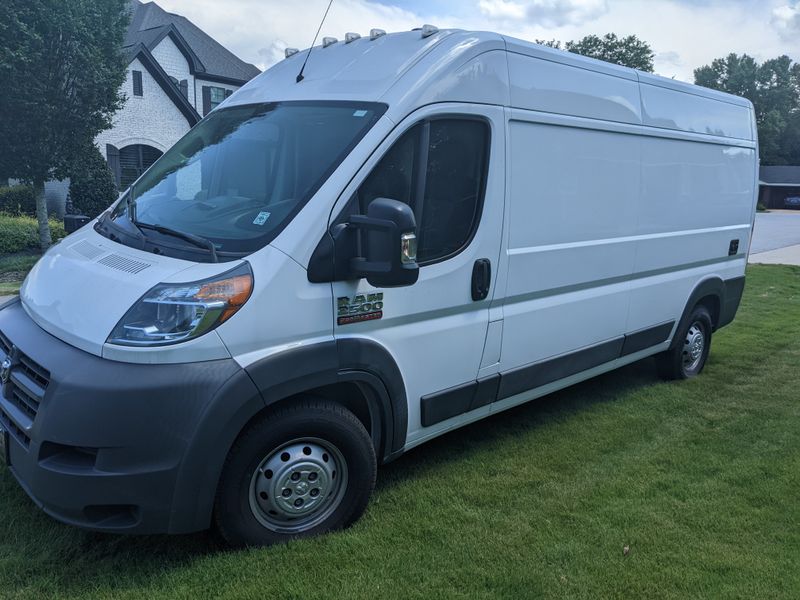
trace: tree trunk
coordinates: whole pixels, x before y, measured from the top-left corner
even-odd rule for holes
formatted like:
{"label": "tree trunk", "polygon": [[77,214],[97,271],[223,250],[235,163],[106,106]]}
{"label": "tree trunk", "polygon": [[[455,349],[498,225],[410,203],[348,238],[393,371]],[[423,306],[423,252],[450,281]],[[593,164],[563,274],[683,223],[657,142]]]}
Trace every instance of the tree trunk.
{"label": "tree trunk", "polygon": [[34,181],[34,191],[36,202],[36,212],[38,223],[39,239],[42,252],[44,252],[48,249],[52,242],[51,234],[48,219],[47,205],[45,195],[45,191],[44,180]]}

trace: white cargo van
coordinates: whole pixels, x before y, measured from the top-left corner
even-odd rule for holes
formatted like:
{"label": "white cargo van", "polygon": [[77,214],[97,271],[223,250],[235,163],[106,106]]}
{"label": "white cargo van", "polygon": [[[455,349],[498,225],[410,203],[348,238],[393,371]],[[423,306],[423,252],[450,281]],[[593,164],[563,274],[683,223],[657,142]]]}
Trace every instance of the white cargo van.
{"label": "white cargo van", "polygon": [[197,531],[215,524],[231,543],[266,544],[346,526],[363,513],[375,482],[377,465],[447,431],[652,354],[667,378],[690,378],[703,370],[713,332],[732,321],[741,298],[756,201],[757,143],[752,105],[743,99],[494,34],[426,28],[406,33],[354,36],[314,48],[300,82],[297,76],[307,51],[293,54],[239,90],[180,140],[103,215],[49,250],[25,280],[20,299],[0,309],[1,416],[7,465],[41,509],[61,521],[96,530],[144,533]]}

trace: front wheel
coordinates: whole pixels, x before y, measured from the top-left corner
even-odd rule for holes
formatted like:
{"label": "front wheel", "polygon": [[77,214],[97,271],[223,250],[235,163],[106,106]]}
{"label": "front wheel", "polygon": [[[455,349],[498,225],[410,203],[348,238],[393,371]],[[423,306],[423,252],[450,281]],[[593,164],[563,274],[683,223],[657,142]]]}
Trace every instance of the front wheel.
{"label": "front wheel", "polygon": [[712,319],[706,306],[698,305],[693,310],[686,324],[676,332],[675,341],[670,349],[657,356],[657,363],[660,375],[665,379],[671,380],[678,379],[687,379],[698,375],[704,367],[709,353],[712,333]]}
{"label": "front wheel", "polygon": [[376,459],[370,436],[360,421],[342,406],[322,400],[306,399],[271,412],[251,425],[239,438],[229,453],[219,485],[215,507],[215,520],[217,528],[224,538],[233,545],[270,545],[346,527],[359,518],[367,506],[376,478]]}

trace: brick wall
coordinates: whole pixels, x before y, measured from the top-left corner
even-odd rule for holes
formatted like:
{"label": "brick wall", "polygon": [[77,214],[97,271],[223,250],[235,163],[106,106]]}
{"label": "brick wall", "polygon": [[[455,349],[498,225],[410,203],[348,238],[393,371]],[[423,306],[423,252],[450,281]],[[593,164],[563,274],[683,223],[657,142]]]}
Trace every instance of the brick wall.
{"label": "brick wall", "polygon": [[[122,89],[127,98],[124,105],[114,116],[112,128],[98,135],[95,142],[105,157],[107,143],[120,148],[133,144],[146,144],[164,152],[186,133],[190,128],[187,120],[137,58],[129,66],[126,79]],[[143,97],[133,96],[133,83],[131,74],[133,70],[142,71]]]}
{"label": "brick wall", "polygon": [[176,78],[179,82],[185,79],[188,83],[188,100],[197,109],[194,78],[191,74],[188,62],[171,38],[167,36],[153,49],[152,54],[155,59],[168,75]]}

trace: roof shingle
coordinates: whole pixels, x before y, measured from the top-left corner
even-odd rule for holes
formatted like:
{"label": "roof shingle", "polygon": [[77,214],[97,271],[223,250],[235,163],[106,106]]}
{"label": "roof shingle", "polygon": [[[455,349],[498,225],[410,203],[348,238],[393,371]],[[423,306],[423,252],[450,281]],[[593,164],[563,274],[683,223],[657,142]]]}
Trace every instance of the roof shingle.
{"label": "roof shingle", "polygon": [[204,74],[214,77],[219,77],[237,80],[243,83],[250,80],[261,72],[257,67],[240,59],[183,16],[167,12],[154,2],[143,3],[138,0],[130,0],[129,4],[132,12],[131,20],[124,44],[125,48],[131,48],[141,43],[151,51],[159,43],[167,29],[174,27],[190,48],[202,67],[198,74],[201,79]]}
{"label": "roof shingle", "polygon": [[759,172],[759,178],[761,182],[774,185],[787,184],[800,184],[800,166],[761,166]]}

